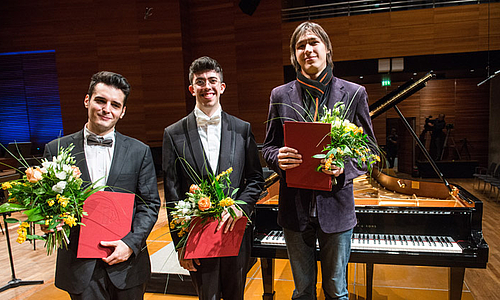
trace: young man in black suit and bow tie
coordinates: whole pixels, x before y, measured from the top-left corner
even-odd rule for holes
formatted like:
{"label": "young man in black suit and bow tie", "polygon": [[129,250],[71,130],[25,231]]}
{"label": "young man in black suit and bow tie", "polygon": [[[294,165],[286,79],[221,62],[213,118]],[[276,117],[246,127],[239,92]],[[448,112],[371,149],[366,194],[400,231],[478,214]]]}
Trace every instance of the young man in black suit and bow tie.
{"label": "young man in black suit and bow tie", "polygon": [[[249,217],[252,213],[254,205],[260,196],[264,183],[257,146],[249,123],[223,112],[220,103],[220,97],[226,89],[221,66],[214,59],[207,57],[200,57],[192,63],[189,70],[189,90],[196,99],[195,109],[187,116],[165,129],[163,141],[163,169],[165,173],[165,197],[168,207],[173,207],[176,202],[185,198],[191,184],[197,184],[185,168],[188,163],[201,178],[207,178],[207,171],[215,175],[232,167],[233,171],[230,175],[232,188],[240,188],[234,199],[243,201],[247,203],[240,206]],[[183,249],[178,250],[178,256],[181,266],[189,271],[200,299],[213,300],[222,298],[226,300],[243,299],[247,271],[249,266],[251,243],[251,227],[247,226],[238,257],[207,258],[190,260],[183,259]],[[227,213],[223,213],[218,229],[227,232],[240,217],[244,216],[241,211],[235,210],[237,215],[234,219]],[[180,239],[174,231],[171,237],[176,245]]]}
{"label": "young man in black suit and bow tie", "polygon": [[44,156],[50,158],[58,154],[58,147],[66,147],[71,143],[75,145],[72,153],[82,174],[81,178],[88,183],[92,182],[98,186],[108,185],[109,189],[119,192],[128,191],[136,194],[133,212],[132,225],[128,234],[120,240],[100,242],[102,246],[112,248],[113,252],[107,257],[100,259],[89,259],[77,258],[77,252],[80,226],[72,227],[70,235],[70,243],[68,249],[58,249],[55,281],[55,285],[69,293],[72,299],[143,299],[146,283],[150,276],[150,261],[146,244],[146,240],[156,221],[160,204],[155,171],[150,148],[138,140],[125,136],[115,130],[116,123],[125,115],[126,103],[130,90],[130,85],[122,75],[110,72],[103,71],[93,74],[88,92],[84,100],[84,105],[88,112],[88,121],[82,130],[55,140],[46,145]]}

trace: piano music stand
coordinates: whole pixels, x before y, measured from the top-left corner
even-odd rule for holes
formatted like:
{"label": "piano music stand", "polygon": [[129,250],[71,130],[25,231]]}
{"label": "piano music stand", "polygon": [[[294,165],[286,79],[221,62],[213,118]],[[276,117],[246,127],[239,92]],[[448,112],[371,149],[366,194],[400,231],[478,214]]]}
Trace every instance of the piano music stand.
{"label": "piano music stand", "polygon": [[5,227],[5,233],[6,237],[9,256],[11,269],[12,278],[7,284],[0,288],[0,292],[2,292],[8,289],[13,288],[20,286],[28,285],[43,284],[44,282],[43,280],[31,281],[25,281],[21,279],[16,278],[15,273],[14,267],[11,247],[10,242],[10,238],[9,234],[8,225],[6,221],[7,216],[11,216],[11,212],[1,212],[3,219]]}

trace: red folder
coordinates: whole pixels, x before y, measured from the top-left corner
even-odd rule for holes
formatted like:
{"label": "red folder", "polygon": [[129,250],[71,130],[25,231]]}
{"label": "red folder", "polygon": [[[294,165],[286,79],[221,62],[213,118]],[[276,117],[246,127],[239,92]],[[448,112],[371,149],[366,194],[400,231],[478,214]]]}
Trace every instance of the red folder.
{"label": "red folder", "polygon": [[224,233],[225,223],[219,231],[216,231],[218,224],[218,220],[213,220],[202,223],[200,218],[196,218],[192,220],[189,234],[185,249],[184,259],[205,258],[218,257],[237,256],[239,252],[247,221],[247,217],[243,217],[237,221],[232,231]]}
{"label": "red folder", "polygon": [[80,227],[80,231],[77,255],[77,258],[103,258],[109,256],[114,249],[107,247],[101,247],[100,241],[112,241],[119,240],[129,233],[131,229],[133,209],[135,196],[134,194],[103,191],[98,191],[86,199],[83,206],[83,210],[89,215],[83,216],[82,221],[85,225]]}
{"label": "red folder", "polygon": [[288,187],[318,190],[331,191],[332,186],[331,177],[321,172],[315,171],[321,160],[312,157],[313,155],[322,153],[322,149],[331,142],[329,134],[331,129],[331,125],[324,123],[302,122],[285,121],[284,126],[284,140],[286,146],[296,149],[302,156],[302,163],[297,167],[286,171],[286,182]]}

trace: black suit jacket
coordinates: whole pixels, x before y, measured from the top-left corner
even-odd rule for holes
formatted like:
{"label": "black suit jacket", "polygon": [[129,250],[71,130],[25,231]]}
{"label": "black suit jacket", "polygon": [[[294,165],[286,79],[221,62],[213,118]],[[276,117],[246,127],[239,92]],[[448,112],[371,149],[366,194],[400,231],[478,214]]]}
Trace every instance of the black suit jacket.
{"label": "black suit jacket", "polygon": [[[217,174],[232,167],[234,171],[230,174],[231,186],[239,189],[235,199],[244,201],[247,205],[239,205],[249,217],[262,191],[264,183],[257,146],[249,123],[223,112],[221,116],[221,143],[217,170],[212,171],[210,165],[206,160],[206,156],[199,136],[194,111],[189,115],[165,129],[163,141],[163,168],[165,176],[165,197],[167,204],[167,208],[172,208],[176,202],[185,198],[191,184],[198,182],[189,171],[189,167],[178,158],[182,156],[200,178],[207,178],[207,172]],[[179,239],[176,233],[172,233],[172,238],[176,245]]]}
{"label": "black suit jacket", "polygon": [[[106,270],[113,284],[120,289],[126,289],[143,283],[150,278],[150,263],[149,254],[146,245],[146,240],[157,219],[160,202],[154,165],[150,148],[138,140],[128,137],[116,132],[114,154],[107,182],[108,190],[119,192],[129,191],[136,194],[133,215],[132,226],[129,233],[122,239],[134,252],[127,261],[112,266],[106,265]],[[80,259],[76,258],[79,234],[79,226],[71,228],[69,249],[58,249],[55,282],[56,286],[71,293],[80,294],[89,283],[98,259]],[[46,145],[44,157],[49,158],[57,155],[58,147],[66,147],[71,143],[75,145],[72,153],[82,174],[81,177],[85,182],[90,183],[90,177],[85,159],[83,130],[76,133],[54,140]]]}
{"label": "black suit jacket", "polygon": [[[356,224],[352,179],[366,172],[357,168],[357,164],[352,160],[346,161],[344,171],[337,179],[337,185],[333,187],[332,191],[318,191],[306,189],[290,188],[286,185],[286,172],[279,168],[277,155],[280,148],[284,146],[284,138],[283,125],[286,120],[304,121],[299,113],[303,111],[303,93],[300,85],[296,80],[273,89],[271,93],[268,121],[266,129],[266,137],[263,148],[263,155],[269,166],[280,175],[279,207],[278,222],[282,227],[296,231],[304,231],[309,221],[309,211],[312,198],[316,198],[318,221],[322,230],[327,233],[341,232],[353,228]],[[362,127],[365,133],[375,141],[368,105],[366,90],[363,86],[334,77],[331,82],[329,98],[326,104],[331,110],[336,103],[341,101],[345,103],[346,107],[351,103],[346,118],[357,125]]]}

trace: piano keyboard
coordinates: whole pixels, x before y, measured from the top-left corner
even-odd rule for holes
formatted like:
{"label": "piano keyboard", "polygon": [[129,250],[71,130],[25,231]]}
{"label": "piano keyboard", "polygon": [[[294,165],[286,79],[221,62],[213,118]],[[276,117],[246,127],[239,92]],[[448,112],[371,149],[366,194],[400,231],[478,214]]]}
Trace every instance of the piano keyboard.
{"label": "piano keyboard", "polygon": [[[461,247],[450,236],[435,236],[413,235],[376,234],[366,234],[354,233],[351,242],[351,248],[354,250],[371,250],[394,251],[436,252],[457,253],[462,253]],[[286,246],[283,231],[271,231],[260,243],[266,245]]]}

